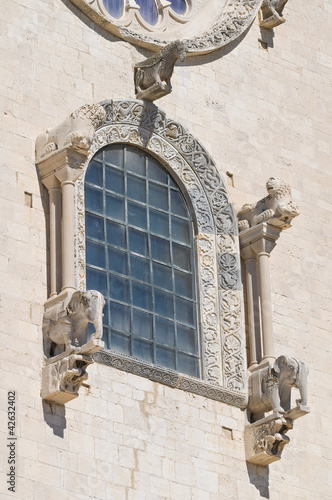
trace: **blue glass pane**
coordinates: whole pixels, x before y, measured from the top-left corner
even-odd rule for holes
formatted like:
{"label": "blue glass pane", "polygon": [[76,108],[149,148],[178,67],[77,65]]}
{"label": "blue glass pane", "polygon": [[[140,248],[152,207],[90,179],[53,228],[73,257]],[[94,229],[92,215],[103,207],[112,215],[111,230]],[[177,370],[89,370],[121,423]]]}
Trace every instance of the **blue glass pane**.
{"label": "blue glass pane", "polygon": [[121,17],[123,8],[123,0],[103,0],[104,5],[107,11],[112,17],[117,18]]}
{"label": "blue glass pane", "polygon": [[145,229],[147,228],[147,214],[146,207],[144,206],[139,205],[135,203],[128,201],[127,208],[128,206],[128,224]]}
{"label": "blue glass pane", "polygon": [[127,279],[111,275],[109,277],[109,285],[110,297],[116,300],[118,300],[124,302],[129,302],[129,282]]}
{"label": "blue glass pane", "polygon": [[[105,149],[103,150],[104,156],[104,161],[107,163],[112,164],[121,168],[123,168],[123,147],[121,146],[113,146],[109,149]],[[108,0],[110,1],[110,3],[114,1],[112,0]]]}
{"label": "blue glass pane", "polygon": [[185,13],[186,9],[186,4],[185,0],[170,0],[171,2],[171,7],[176,13],[181,15]]}
{"label": "blue glass pane", "polygon": [[179,192],[172,190],[171,191],[171,208],[172,212],[176,214],[184,217],[188,217],[187,209],[183,199]]}
{"label": "blue glass pane", "polygon": [[129,231],[129,247],[131,252],[140,253],[138,254],[144,255],[148,255],[148,241],[147,234],[130,228]]}
{"label": "blue glass pane", "polygon": [[158,264],[157,263],[153,263],[153,281],[156,286],[172,291],[173,290],[172,273],[172,269],[169,267]]}
{"label": "blue glass pane", "polygon": [[103,185],[103,178],[102,163],[92,160],[89,164],[85,177],[85,182],[86,182],[94,184],[101,186]]}
{"label": "blue glass pane", "polygon": [[105,342],[106,349],[109,345],[109,340],[108,329],[109,328],[105,327],[103,329],[102,341]]}
{"label": "blue glass pane", "polygon": [[131,255],[131,274],[132,278],[133,278],[150,283],[150,261],[139,257],[134,255]]}
{"label": "blue glass pane", "polygon": [[105,272],[104,272],[89,268],[87,268],[86,271],[86,284],[87,290],[97,290],[103,294],[103,295],[107,295],[106,274]]}
{"label": "blue glass pane", "polygon": [[167,368],[171,369],[175,369],[175,354],[173,350],[168,349],[158,346],[156,348],[156,363]]}
{"label": "blue glass pane", "polygon": [[110,304],[111,324],[113,328],[125,332],[130,333],[130,308],[114,302],[111,302]]}
{"label": "blue glass pane", "polygon": [[148,362],[152,362],[152,345],[149,343],[145,341],[137,339],[133,339],[133,356],[144,360]]}
{"label": "blue glass pane", "polygon": [[196,343],[196,333],[194,329],[191,329],[181,325],[178,325],[177,332],[177,345],[178,349],[183,350],[191,354],[196,354],[197,350]]}
{"label": "blue glass pane", "polygon": [[125,202],[124,198],[121,198],[107,193],[106,196],[106,214],[107,216],[120,221],[124,222],[125,220]]}
{"label": "blue glass pane", "polygon": [[173,318],[174,314],[173,301],[173,295],[172,295],[168,293],[157,290],[155,290],[155,312],[160,315],[165,317],[172,318]]}
{"label": "blue glass pane", "polygon": [[108,308],[107,303],[106,303],[103,309],[103,325],[108,325]]}
{"label": "blue glass pane", "polygon": [[139,178],[128,174],[127,179],[127,195],[128,197],[141,202],[146,202],[146,183],[145,179]]}
{"label": "blue glass pane", "polygon": [[151,339],[152,337],[153,328],[152,315],[138,310],[133,309],[133,324],[132,328],[133,334],[147,339]]}
{"label": "blue glass pane", "polygon": [[175,343],[175,331],[174,322],[164,319],[156,317],[155,321],[155,325],[156,341],[161,344],[167,345],[173,347]]}
{"label": "blue glass pane", "polygon": [[176,319],[180,322],[185,323],[190,325],[194,325],[194,304],[191,302],[180,298],[176,298]]}
{"label": "blue glass pane", "polygon": [[105,166],[105,188],[109,190],[113,191],[119,194],[124,195],[124,175],[123,171],[118,170],[106,165]]}
{"label": "blue glass pane", "polygon": [[145,156],[143,152],[139,152],[139,151],[131,148],[127,148],[126,153],[126,164],[127,170],[143,176],[145,176],[146,171],[145,166]]}
{"label": "blue glass pane", "polygon": [[179,371],[190,376],[198,377],[198,360],[195,358],[189,355],[181,353],[178,353],[178,371]]}
{"label": "blue glass pane", "polygon": [[183,295],[187,297],[192,298],[193,293],[192,280],[192,275],[176,270],[174,271],[175,283],[175,290],[177,294]]}
{"label": "blue glass pane", "polygon": [[149,203],[153,206],[157,208],[159,208],[163,210],[168,210],[168,191],[167,187],[164,187],[156,184],[150,183],[149,184]]}
{"label": "blue glass pane", "polygon": [[109,247],[108,249],[108,253],[109,269],[118,273],[123,274],[128,274],[128,263],[127,252],[125,252]]}
{"label": "blue glass pane", "polygon": [[85,223],[86,237],[90,237],[93,238],[103,241],[104,239],[104,223],[103,218],[87,213],[85,215]]}
{"label": "blue glass pane", "polygon": [[168,175],[166,171],[155,163],[153,160],[149,159],[148,162],[148,175],[149,179],[152,179],[162,183],[167,184],[168,182]]}
{"label": "blue glass pane", "polygon": [[126,354],[130,354],[130,338],[125,335],[112,331],[111,336],[110,349]]}
{"label": "blue glass pane", "polygon": [[150,310],[152,309],[152,292],[151,287],[137,283],[133,282],[132,285],[133,301],[133,305],[139,307],[143,309]]}
{"label": "blue glass pane", "polygon": [[85,188],[85,202],[86,210],[90,210],[98,213],[103,214],[103,191],[86,185]]}
{"label": "blue glass pane", "polygon": [[189,222],[188,220],[184,220],[176,217],[172,217],[172,237],[173,239],[178,241],[189,245],[190,243],[190,227]]}
{"label": "blue glass pane", "polygon": [[108,220],[106,222],[107,242],[120,247],[125,248],[126,248],[126,230],[125,226]]}
{"label": "blue glass pane", "polygon": [[152,258],[160,261],[166,263],[170,263],[170,246],[169,241],[159,238],[153,236],[152,235],[150,239],[151,243],[151,250]]}
{"label": "blue glass pane", "polygon": [[86,263],[89,264],[99,267],[104,268],[104,270],[106,266],[105,253],[105,246],[91,241],[90,240],[86,240]]}
{"label": "blue glass pane", "polygon": [[154,209],[150,209],[149,213],[150,221],[150,231],[166,237],[167,239],[169,236],[169,215],[155,210]]}
{"label": "blue glass pane", "polygon": [[189,248],[184,247],[175,243],[172,244],[173,254],[173,261],[174,265],[175,265],[185,270],[191,271],[191,249]]}
{"label": "blue glass pane", "polygon": [[158,17],[158,13],[156,7],[155,1],[153,0],[136,0],[136,3],[140,6],[140,10],[139,11],[145,21],[152,25],[156,24]]}

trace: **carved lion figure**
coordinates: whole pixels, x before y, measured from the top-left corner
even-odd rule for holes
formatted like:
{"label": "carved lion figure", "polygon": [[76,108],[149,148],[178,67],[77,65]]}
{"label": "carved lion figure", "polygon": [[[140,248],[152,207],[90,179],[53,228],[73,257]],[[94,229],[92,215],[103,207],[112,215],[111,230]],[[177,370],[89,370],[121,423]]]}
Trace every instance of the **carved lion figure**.
{"label": "carved lion figure", "polygon": [[171,91],[171,85],[170,80],[173,73],[175,63],[179,58],[181,62],[185,60],[187,49],[185,43],[179,40],[175,40],[166,46],[162,48],[160,52],[142,62],[136,64],[134,68],[135,93],[137,94],[142,91],[151,87],[156,84],[158,84],[169,92]]}
{"label": "carved lion figure", "polygon": [[71,147],[78,150],[86,151],[90,148],[96,128],[97,129],[104,123],[106,114],[104,108],[99,105],[93,104],[82,106],[71,114],[59,125],[51,129],[47,129],[46,132],[39,135],[36,140],[36,157],[37,161],[54,151],[66,147]]}
{"label": "carved lion figure", "polygon": [[71,297],[68,304],[62,301],[46,309],[44,315],[44,353],[47,358],[55,356],[71,349],[75,350],[86,343],[88,339],[88,323],[92,323],[95,327],[95,331],[90,338],[98,339],[102,339],[102,320],[103,316],[102,311],[105,303],[103,295],[99,292],[94,290],[90,290],[85,292],[79,291],[74,292]]}
{"label": "carved lion figure", "polygon": [[282,228],[289,226],[292,219],[299,215],[298,205],[291,200],[291,190],[289,185],[284,181],[276,177],[270,177],[266,184],[268,195],[254,204],[245,204],[238,213],[239,227],[240,231],[263,222],[269,221],[270,224],[278,226]]}

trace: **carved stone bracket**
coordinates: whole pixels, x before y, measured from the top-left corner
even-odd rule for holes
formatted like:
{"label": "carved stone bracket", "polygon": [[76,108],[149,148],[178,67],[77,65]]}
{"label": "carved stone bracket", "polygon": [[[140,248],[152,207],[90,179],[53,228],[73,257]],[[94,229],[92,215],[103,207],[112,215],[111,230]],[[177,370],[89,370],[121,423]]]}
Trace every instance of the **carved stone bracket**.
{"label": "carved stone bracket", "polygon": [[160,50],[160,52],[148,59],[135,65],[134,76],[136,98],[148,101],[153,101],[170,93],[172,89],[170,79],[173,73],[175,63],[177,60],[184,61],[187,49],[185,44],[179,40],[176,40]]}
{"label": "carved stone bracket", "polygon": [[263,0],[262,6],[259,12],[259,23],[260,27],[267,29],[272,29],[284,23],[285,21],[284,17],[282,16],[282,12],[288,0]]}
{"label": "carved stone bracket", "polygon": [[[102,311],[104,304],[104,297],[98,292],[93,290],[85,292],[75,291],[74,293],[66,291],[48,300],[45,305],[43,325],[44,351],[44,366],[42,370],[42,384],[41,397],[45,400],[63,404],[77,397],[79,388],[88,377],[86,370],[89,365],[93,363],[92,355],[104,347],[104,343],[101,339],[102,335]],[[88,323],[92,323],[96,331],[88,339]]]}
{"label": "carved stone bracket", "polygon": [[264,466],[274,462],[280,460],[282,452],[286,444],[290,443],[290,438],[285,434],[292,429],[294,420],[309,413],[309,409],[300,405],[286,412],[281,416],[271,415],[252,424],[245,426],[245,435],[244,433],[246,460],[251,463]]}

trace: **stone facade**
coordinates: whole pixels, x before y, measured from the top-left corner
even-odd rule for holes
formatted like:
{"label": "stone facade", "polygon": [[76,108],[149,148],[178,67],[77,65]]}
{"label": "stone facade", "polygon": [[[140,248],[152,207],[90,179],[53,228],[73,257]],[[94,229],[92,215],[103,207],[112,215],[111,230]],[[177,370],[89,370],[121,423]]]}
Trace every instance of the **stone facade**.
{"label": "stone facade", "polygon": [[[308,365],[308,401],[311,413],[295,422],[281,460],[265,467],[246,462],[244,440],[245,412],[237,407],[198,393],[183,391],[97,361],[88,368],[89,378],[80,389],[80,396],[63,406],[43,401],[40,395],[43,363],[42,318],[50,290],[48,235],[50,231],[48,192],[40,180],[35,163],[35,140],[43,131],[54,128],[81,106],[117,99],[134,99],[134,66],[152,53],[125,41],[98,26],[69,1],[53,0],[5,1],[1,10],[1,208],[0,229],[1,311],[1,407],[0,446],[2,451],[0,498],[32,499],[173,500],[180,498],[198,500],[304,499],[321,500],[331,498],[332,477],[331,388],[332,237],[328,222],[332,211],[330,81],[332,68],[330,24],[332,11],[329,1],[287,3],[282,14],[287,21],[271,31],[259,27],[259,18],[239,39],[206,55],[193,55],[176,64],[172,78],[173,91],[155,104],[198,139],[213,160],[237,210],[266,196],[265,181],[272,176],[283,179],[291,186],[293,202],[299,206],[300,215],[293,220],[291,229],[282,232],[270,258],[271,290],[275,356],[285,355],[303,360]],[[15,391],[16,402],[15,493],[8,491],[7,476],[9,469],[7,391]],[[247,332],[246,310],[240,316],[242,332]]]}

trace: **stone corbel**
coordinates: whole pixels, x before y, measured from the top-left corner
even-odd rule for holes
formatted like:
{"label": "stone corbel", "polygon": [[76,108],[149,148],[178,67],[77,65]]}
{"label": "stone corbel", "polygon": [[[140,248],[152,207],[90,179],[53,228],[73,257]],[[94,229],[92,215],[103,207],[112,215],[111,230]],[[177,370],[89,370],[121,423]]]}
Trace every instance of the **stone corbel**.
{"label": "stone corbel", "polygon": [[[75,289],[75,183],[82,173],[85,165],[96,129],[103,124],[105,117],[105,110],[100,105],[86,105],[73,112],[62,124],[39,135],[36,141],[36,162],[41,180],[49,191],[50,218],[49,222],[50,236],[50,297],[45,304],[43,326],[44,348],[44,365],[42,373],[42,389],[41,394],[43,399],[62,404],[78,396],[79,387],[87,377],[86,368],[92,361],[91,355],[104,347],[102,340],[102,312],[104,300],[101,294],[95,291],[81,292]],[[89,341],[87,335],[89,322],[95,325],[96,330]]]}
{"label": "stone corbel", "polygon": [[[102,324],[104,301],[102,294],[94,290],[85,292],[77,291],[73,293],[68,291],[50,299],[45,305],[43,324],[44,354],[44,366],[42,370],[42,384],[41,397],[45,400],[63,404],[77,397],[79,388],[88,377],[86,370],[89,365],[93,363],[92,355],[104,347],[104,343],[101,339],[103,331]],[[95,332],[88,338],[88,323],[94,324]]]}
{"label": "stone corbel", "polygon": [[176,40],[162,48],[158,53],[142,62],[135,64],[134,71],[135,92],[136,98],[148,101],[153,101],[171,93],[172,89],[170,80],[174,70],[174,66],[177,60],[184,61],[186,56],[187,50],[186,44],[180,40]]}
{"label": "stone corbel", "polygon": [[282,14],[284,7],[288,0],[263,0],[262,6],[259,12],[259,23],[260,27],[267,29],[272,29],[276,27],[285,22],[285,20]]}

